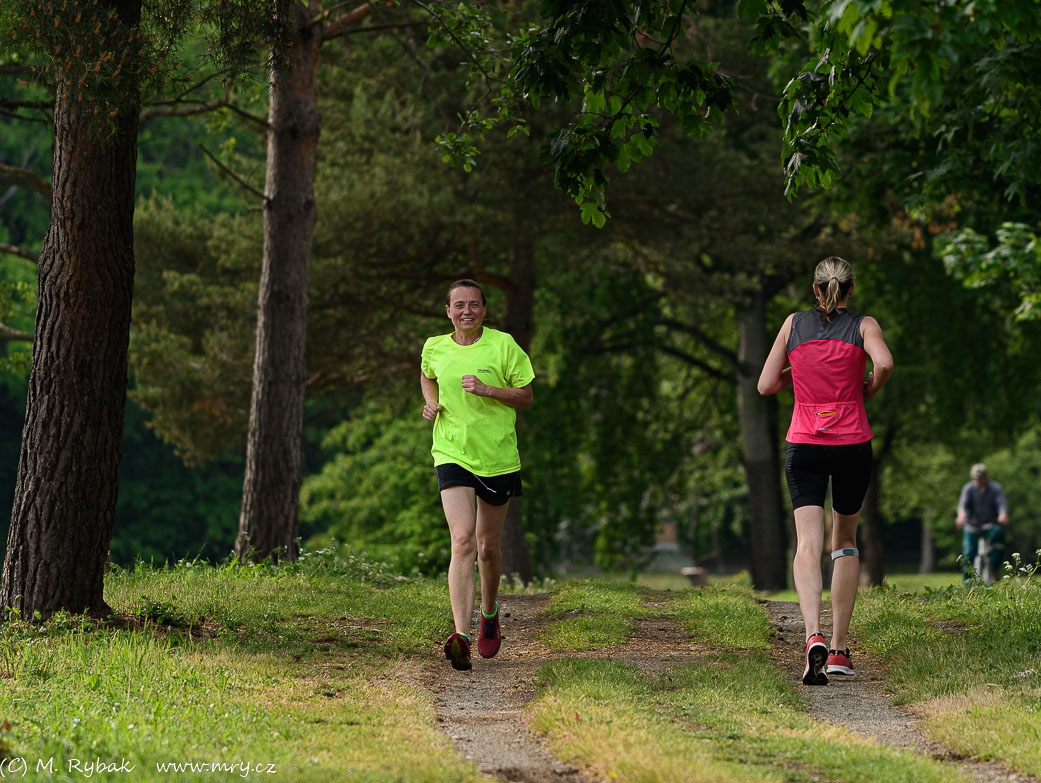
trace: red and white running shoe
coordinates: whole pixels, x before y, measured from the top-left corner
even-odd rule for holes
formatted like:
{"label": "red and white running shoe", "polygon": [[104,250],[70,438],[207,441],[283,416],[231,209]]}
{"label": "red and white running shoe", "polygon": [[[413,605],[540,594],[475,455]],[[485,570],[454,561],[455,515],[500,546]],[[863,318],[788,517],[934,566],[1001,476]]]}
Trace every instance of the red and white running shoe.
{"label": "red and white running shoe", "polygon": [[828,647],[822,634],[818,632],[808,637],[804,654],[804,670],[802,680],[805,685],[828,685],[828,679],[826,668],[829,652]]}
{"label": "red and white running shoe", "polygon": [[830,650],[828,656],[826,668],[827,674],[835,674],[853,677],[855,673],[852,665],[850,652],[848,648],[844,650]]}

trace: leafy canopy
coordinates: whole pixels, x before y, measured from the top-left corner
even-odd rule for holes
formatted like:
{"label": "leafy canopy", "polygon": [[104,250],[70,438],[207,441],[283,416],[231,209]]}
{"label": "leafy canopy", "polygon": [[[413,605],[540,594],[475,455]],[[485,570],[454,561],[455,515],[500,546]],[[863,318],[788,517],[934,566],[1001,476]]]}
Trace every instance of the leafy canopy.
{"label": "leafy canopy", "polygon": [[498,12],[482,4],[435,7],[435,18],[441,23],[429,41],[433,46],[451,41],[477,53],[468,62],[473,83],[485,83],[492,110],[486,113],[474,108],[460,115],[460,130],[440,135],[446,158],[472,168],[477,154],[473,134],[503,123],[514,132],[523,127],[518,107],[557,101],[574,109],[569,122],[552,132],[542,150],[542,161],[554,166],[554,183],[580,206],[583,222],[602,227],[608,216],[606,201],[610,168],[624,173],[632,164],[650,156],[660,140],[658,131],[663,113],[674,115],[687,135],[699,136],[711,130],[732,102],[732,80],[713,64],[694,55],[688,39],[696,30],[698,14],[694,3],[678,0],[580,0],[543,0],[538,22],[517,25],[518,34],[507,33],[502,41],[495,32]]}
{"label": "leafy canopy", "polygon": [[915,0],[826,0],[818,4],[801,0],[740,0],[740,13],[757,23],[758,45],[768,49],[793,40],[807,48],[809,59],[785,87],[780,112],[785,128],[784,162],[790,197],[801,187],[828,189],[837,170],[835,148],[858,116],[869,117],[881,103],[900,108],[905,133],[942,152],[938,165],[921,182],[937,194],[952,191],[963,176],[983,172],[1003,181],[1007,198],[1024,197],[1030,188],[1037,186],[1041,149],[1036,121],[1041,102],[1036,75],[1041,58],[1041,4],[1036,0],[953,0],[941,3],[922,3]]}
{"label": "leafy canopy", "polygon": [[60,97],[83,105],[88,116],[99,118],[99,128],[114,128],[105,121],[137,106],[181,70],[181,64],[174,62],[178,46],[186,34],[200,27],[215,60],[237,67],[254,61],[257,45],[269,45],[277,55],[286,40],[291,0],[191,0],[150,0],[146,2],[100,2],[96,0],[24,0],[0,5],[0,41],[26,59],[36,83],[61,90]]}

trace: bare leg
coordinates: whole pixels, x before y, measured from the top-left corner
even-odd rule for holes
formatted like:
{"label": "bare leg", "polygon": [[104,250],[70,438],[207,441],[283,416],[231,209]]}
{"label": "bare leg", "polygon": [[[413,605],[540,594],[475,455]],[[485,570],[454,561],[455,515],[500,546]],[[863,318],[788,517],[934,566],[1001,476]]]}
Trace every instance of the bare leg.
{"label": "bare leg", "polygon": [[477,514],[476,531],[478,566],[481,582],[482,609],[485,615],[494,614],[502,567],[501,539],[508,503],[498,506],[489,504],[477,498]]}
{"label": "bare leg", "polygon": [[[831,592],[832,602],[833,628],[831,649],[844,650],[848,645],[848,631],[855,602],[859,583],[860,561],[858,556],[842,556],[833,561]],[[834,516],[832,539],[832,550],[856,547],[856,533],[859,520],[859,512],[852,515],[843,515],[836,512]]]}
{"label": "bare leg", "polygon": [[822,586],[822,580],[820,562],[823,546],[824,510],[822,506],[804,506],[794,510],[797,539],[797,549],[793,565],[793,576],[805,627],[806,636],[820,631],[820,609]]}
{"label": "bare leg", "polygon": [[470,635],[475,595],[474,567],[476,554],[476,534],[475,493],[472,487],[456,486],[445,489],[440,493],[451,536],[451,559],[448,574],[450,599],[456,632]]}

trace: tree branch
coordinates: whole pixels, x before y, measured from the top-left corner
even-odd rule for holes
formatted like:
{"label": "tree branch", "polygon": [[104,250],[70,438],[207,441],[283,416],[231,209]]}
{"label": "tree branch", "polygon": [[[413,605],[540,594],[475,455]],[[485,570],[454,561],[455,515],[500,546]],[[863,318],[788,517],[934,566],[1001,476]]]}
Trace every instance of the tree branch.
{"label": "tree branch", "polygon": [[0,243],[0,254],[5,254],[14,255],[31,261],[36,264],[40,263],[38,254],[20,247],[4,243]]}
{"label": "tree branch", "polygon": [[[9,117],[15,120],[23,122],[31,122],[49,126],[52,122],[47,116],[39,117],[24,116],[16,111],[12,111],[7,108],[7,102],[0,100],[0,116]],[[46,109],[52,109],[54,105],[48,104]]]}
{"label": "tree branch", "polygon": [[51,186],[48,181],[31,171],[16,167],[0,164],[0,187],[14,186],[21,187],[40,194],[50,199],[51,194]]}
{"label": "tree branch", "polygon": [[31,75],[31,69],[29,66],[18,63],[2,63],[0,66],[0,76],[26,76]]}
{"label": "tree branch", "polygon": [[460,50],[473,64],[481,73],[490,93],[492,84],[495,80],[475,55],[471,49],[460,40],[453,29],[448,25],[440,14],[433,8],[421,0],[411,0],[414,4],[424,10],[444,29],[455,44]]}
{"label": "tree branch", "polygon": [[156,118],[176,116],[180,117],[206,113],[210,112],[228,105],[229,97],[227,93],[220,99],[208,102],[202,101],[185,101],[179,100],[152,104],[160,108],[155,108],[142,111],[140,120],[142,124]]}
{"label": "tree branch", "polygon": [[674,357],[701,370],[710,376],[719,380],[734,381],[733,377],[679,349],[666,345],[661,345],[660,350],[664,353]]}
{"label": "tree branch", "polygon": [[236,182],[245,190],[251,194],[254,195],[267,202],[267,196],[261,191],[252,186],[244,177],[231,169],[222,162],[215,156],[204,146],[200,144],[200,148],[209,159]]}
{"label": "tree branch", "polygon": [[268,126],[266,119],[252,114],[238,107],[231,103],[230,92],[226,91],[223,97],[217,100],[208,102],[200,101],[185,101],[180,97],[170,101],[156,102],[150,105],[163,107],[142,112],[141,119],[142,123],[158,117],[180,116],[188,116],[206,113],[224,108],[240,116],[266,130]]}
{"label": "tree branch", "polygon": [[738,363],[738,358],[735,352],[727,348],[703,332],[698,327],[669,318],[660,318],[657,323],[671,330],[681,332],[694,338],[707,348],[725,359],[736,367]]}
{"label": "tree branch", "polygon": [[[346,30],[337,35],[350,35],[374,32],[378,32],[405,29],[414,29],[427,27],[427,23],[423,22],[400,22],[398,23],[389,23],[373,25]],[[323,36],[323,40],[327,40],[328,36]]]}
{"label": "tree branch", "polygon": [[375,10],[375,6],[370,2],[366,2],[352,10],[332,19],[332,14],[336,10],[335,6],[320,14],[311,21],[310,25],[323,24],[322,35],[322,41],[330,40],[344,35],[348,29],[356,26],[366,18]]}
{"label": "tree branch", "polygon": [[32,342],[34,338],[33,334],[12,328],[0,322],[0,341],[21,341]]}

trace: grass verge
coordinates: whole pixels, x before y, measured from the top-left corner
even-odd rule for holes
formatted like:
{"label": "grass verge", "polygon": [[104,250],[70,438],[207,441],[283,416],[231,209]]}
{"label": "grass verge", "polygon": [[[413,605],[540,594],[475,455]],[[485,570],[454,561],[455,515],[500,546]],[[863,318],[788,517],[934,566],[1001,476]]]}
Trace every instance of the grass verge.
{"label": "grass verge", "polygon": [[614,646],[625,641],[633,630],[636,618],[654,612],[642,604],[650,591],[630,582],[584,579],[557,584],[546,614],[555,619],[543,629],[542,639],[551,649],[580,651]]}
{"label": "grass verge", "polygon": [[1027,575],[1007,579],[988,589],[980,585],[968,590],[956,586],[914,594],[882,589],[863,592],[854,615],[853,634],[864,648],[879,655],[888,665],[887,683],[898,703],[908,704],[923,716],[926,734],[960,753],[986,759],[1001,759],[1020,772],[1041,777],[1041,664],[1041,580]]}
{"label": "grass verge", "polygon": [[409,682],[408,655],[431,649],[430,633],[449,627],[447,593],[442,585],[424,581],[378,584],[333,569],[313,568],[305,561],[296,567],[217,568],[188,563],[172,569],[113,574],[105,596],[120,618],[108,624],[60,614],[45,624],[29,624],[14,618],[0,629],[0,714],[6,721],[1,745],[6,757],[24,759],[29,773],[49,769],[60,779],[82,776],[97,761],[132,771],[125,779],[137,781],[211,779],[214,771],[237,776],[274,772],[278,779],[309,781],[478,781],[478,768],[458,756],[436,726],[429,695]]}
{"label": "grass verge", "polygon": [[543,691],[532,707],[534,726],[547,736],[555,753],[595,771],[602,778],[624,781],[697,781],[701,783],[754,781],[883,780],[892,783],[965,783],[966,777],[930,759],[880,745],[838,728],[824,727],[807,719],[792,685],[772,666],[764,652],[748,652],[739,656],[723,655],[674,669],[664,676],[648,677],[636,668],[616,662],[572,659],[549,663],[540,670]]}
{"label": "grass verge", "polygon": [[755,601],[751,588],[730,584],[715,584],[678,594],[668,605],[668,609],[675,614],[694,641],[702,642],[719,649],[729,648],[740,649],[765,649],[769,647],[769,639],[772,634],[772,626],[766,612]]}

